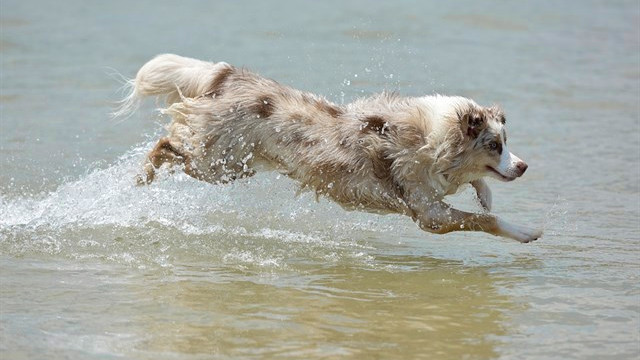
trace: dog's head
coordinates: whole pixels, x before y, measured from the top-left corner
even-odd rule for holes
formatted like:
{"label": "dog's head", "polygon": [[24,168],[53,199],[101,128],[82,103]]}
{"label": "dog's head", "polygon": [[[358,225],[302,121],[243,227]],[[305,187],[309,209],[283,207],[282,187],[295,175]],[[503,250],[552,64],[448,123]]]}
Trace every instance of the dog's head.
{"label": "dog's head", "polygon": [[507,144],[507,137],[505,127],[506,119],[503,111],[498,106],[484,107],[472,104],[457,113],[463,135],[468,144],[465,153],[465,163],[470,164],[472,172],[482,176],[490,176],[502,181],[511,181],[523,175],[528,167],[526,163],[509,151]]}

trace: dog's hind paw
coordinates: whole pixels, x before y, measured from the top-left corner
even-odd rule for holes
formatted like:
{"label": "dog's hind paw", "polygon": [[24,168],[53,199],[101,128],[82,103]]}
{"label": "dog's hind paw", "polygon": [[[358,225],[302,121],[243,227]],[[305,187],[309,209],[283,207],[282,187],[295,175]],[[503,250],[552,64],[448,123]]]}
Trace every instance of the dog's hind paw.
{"label": "dog's hind paw", "polygon": [[141,186],[148,185],[152,183],[155,177],[155,169],[151,163],[147,163],[144,167],[142,173],[138,173],[135,177],[136,184],[137,186]]}
{"label": "dog's hind paw", "polygon": [[153,175],[152,173],[150,177],[148,173],[146,177],[144,174],[138,174],[134,177],[137,186],[143,186],[148,185],[152,183],[154,179],[154,173]]}
{"label": "dog's hind paw", "polygon": [[147,184],[145,179],[144,178],[141,174],[137,174],[134,178],[135,182],[137,186],[143,186]]}

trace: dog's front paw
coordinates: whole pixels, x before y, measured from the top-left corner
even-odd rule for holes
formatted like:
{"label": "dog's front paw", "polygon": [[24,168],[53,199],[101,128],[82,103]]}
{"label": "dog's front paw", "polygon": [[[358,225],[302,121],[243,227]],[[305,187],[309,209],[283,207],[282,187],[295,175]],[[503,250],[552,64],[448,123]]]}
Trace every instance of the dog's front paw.
{"label": "dog's front paw", "polygon": [[540,238],[543,234],[542,230],[512,224],[499,220],[498,224],[501,235],[514,239],[522,243],[528,243],[536,240]]}
{"label": "dog's front paw", "polygon": [[528,243],[539,239],[543,235],[543,231],[539,229],[535,229],[525,228],[519,233],[518,238],[515,239],[522,243]]}

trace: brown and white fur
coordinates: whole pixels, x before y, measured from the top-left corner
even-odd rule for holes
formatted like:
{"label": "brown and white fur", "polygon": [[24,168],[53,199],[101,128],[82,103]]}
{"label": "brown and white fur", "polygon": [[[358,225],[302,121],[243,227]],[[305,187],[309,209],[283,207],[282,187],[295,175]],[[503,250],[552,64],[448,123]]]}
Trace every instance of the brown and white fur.
{"label": "brown and white fur", "polygon": [[[503,111],[497,107],[483,107],[468,98],[443,96],[405,97],[383,93],[342,106],[310,93],[299,91],[223,62],[211,63],[169,54],[156,57],[144,65],[131,82],[132,92],[123,102],[121,113],[132,112],[141,96],[166,96],[168,107],[162,111],[172,118],[168,136],[161,139],[149,154],[140,183],[152,183],[156,169],[165,164],[169,166],[180,164],[189,176],[213,183],[224,183],[255,174],[257,168],[275,169],[300,182],[302,188],[330,198],[345,208],[381,213],[398,213],[408,215],[425,231],[442,234],[454,231],[481,231],[527,243],[541,237],[541,231],[510,224],[491,214],[491,193],[483,177],[488,176],[504,181],[514,180],[525,172],[527,165],[508,150]],[[444,196],[455,193],[463,184],[471,184],[476,190],[481,203],[487,212],[478,214],[457,210],[443,202]]]}

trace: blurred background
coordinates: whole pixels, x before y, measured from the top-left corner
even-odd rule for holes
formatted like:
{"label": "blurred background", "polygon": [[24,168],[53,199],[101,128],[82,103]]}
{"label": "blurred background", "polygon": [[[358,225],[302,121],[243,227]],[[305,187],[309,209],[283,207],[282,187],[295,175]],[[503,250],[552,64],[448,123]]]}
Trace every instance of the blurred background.
{"label": "blurred background", "polygon": [[[640,4],[636,1],[399,1],[395,2],[279,1],[22,1],[0,0],[0,355],[4,358],[194,358],[543,358],[637,358],[640,354],[640,25]],[[294,198],[296,184],[273,172],[225,186],[206,185],[181,174],[167,175],[150,187],[134,187],[133,177],[166,123],[152,100],[129,119],[111,119],[123,82],[160,52],[240,65],[290,86],[320,94],[340,104],[387,89],[412,97],[437,93],[471,97],[484,106],[498,103],[506,110],[510,149],[530,165],[525,177],[509,184],[492,182],[495,213],[511,221],[545,229],[545,237],[529,246],[476,233],[437,236],[420,232],[409,218],[350,212],[307,194]],[[479,211],[471,190],[450,199],[457,207]]]}

